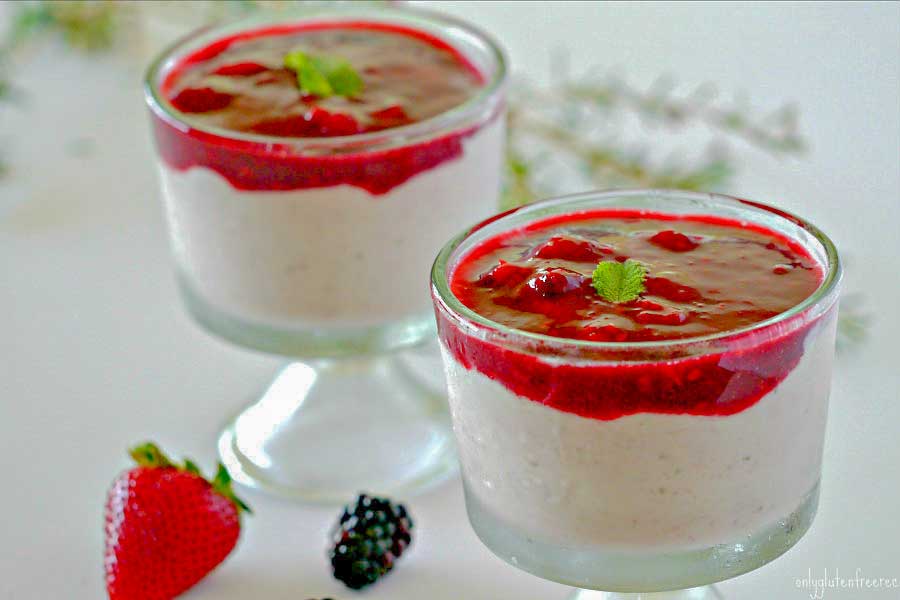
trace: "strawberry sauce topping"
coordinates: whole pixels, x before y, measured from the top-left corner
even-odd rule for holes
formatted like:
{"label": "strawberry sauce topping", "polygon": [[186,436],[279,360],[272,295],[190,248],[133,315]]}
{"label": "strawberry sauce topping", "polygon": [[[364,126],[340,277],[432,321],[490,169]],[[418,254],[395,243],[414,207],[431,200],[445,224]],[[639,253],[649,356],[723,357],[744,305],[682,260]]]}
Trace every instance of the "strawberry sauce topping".
{"label": "strawberry sauce topping", "polygon": [[[621,210],[606,210],[553,218],[491,238],[474,248],[455,265],[450,282],[452,292],[463,304],[491,320],[514,328],[555,337],[600,342],[639,342],[683,339],[743,329],[782,313],[810,296],[823,280],[823,269],[801,245],[764,228],[710,216],[678,216]],[[465,332],[438,310],[441,339],[458,362],[505,385],[511,392],[558,409],[596,419],[611,419],[642,412],[725,416],[746,409],[774,388],[799,363],[808,326],[789,319],[777,327],[740,334],[740,339],[713,353],[690,357],[682,346],[679,354],[663,348],[648,354],[622,355],[622,351],[591,349],[578,356],[611,362],[569,364],[506,348]],[[590,276],[598,261],[630,259],[641,262],[648,270],[644,292],[635,300],[619,304],[608,302],[594,291]],[[631,362],[644,355],[647,362]]]}
{"label": "strawberry sauce topping", "polygon": [[[160,90],[182,114],[188,128],[154,114],[154,129],[161,156],[170,167],[181,170],[202,166],[217,171],[239,190],[288,190],[350,184],[376,194],[384,193],[419,173],[463,154],[463,139],[485,124],[469,125],[454,133],[385,151],[309,156],[291,146],[291,138],[329,138],[388,130],[432,118],[469,100],[484,83],[484,76],[456,49],[430,34],[398,26],[376,23],[329,23],[297,24],[245,32],[222,39],[183,58],[163,79]],[[347,60],[364,81],[362,91],[352,96],[317,97],[300,90],[296,73],[284,66],[284,56],[294,50]],[[284,144],[252,142],[204,132],[208,128],[284,138]]]}

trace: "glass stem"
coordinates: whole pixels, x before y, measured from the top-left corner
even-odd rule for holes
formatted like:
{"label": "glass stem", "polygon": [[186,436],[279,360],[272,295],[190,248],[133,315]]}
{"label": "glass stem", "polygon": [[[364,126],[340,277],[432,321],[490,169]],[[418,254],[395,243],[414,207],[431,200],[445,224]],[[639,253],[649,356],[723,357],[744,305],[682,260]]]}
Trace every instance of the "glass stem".
{"label": "glass stem", "polygon": [[240,414],[219,438],[219,449],[223,462],[237,482],[282,496],[310,502],[345,503],[361,490],[376,494],[410,493],[438,481],[451,473],[456,466],[446,405],[442,395],[426,387],[412,371],[392,355],[387,356],[294,362],[283,368],[259,399]]}

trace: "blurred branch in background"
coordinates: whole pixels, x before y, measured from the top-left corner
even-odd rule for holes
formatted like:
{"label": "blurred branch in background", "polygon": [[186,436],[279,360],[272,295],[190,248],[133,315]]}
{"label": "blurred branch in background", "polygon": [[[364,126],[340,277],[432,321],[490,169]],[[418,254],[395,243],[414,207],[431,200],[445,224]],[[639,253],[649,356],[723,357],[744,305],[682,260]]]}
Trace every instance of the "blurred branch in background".
{"label": "blurred branch in background", "polygon": [[[13,76],[17,56],[27,46],[47,36],[58,35],[71,47],[89,51],[101,51],[111,47],[118,22],[126,6],[110,1],[41,2],[21,1],[3,6],[5,21],[9,24],[0,41],[0,117],[14,105],[24,102],[22,94],[14,85]],[[7,156],[10,144],[4,142],[0,162],[0,179],[8,173]]]}
{"label": "blurred branch in background", "polygon": [[11,26],[2,45],[4,56],[7,56],[24,44],[43,34],[59,34],[72,47],[85,50],[95,51],[109,48],[112,44],[117,23],[127,5],[121,5],[109,0],[99,1],[50,2],[49,1],[33,2],[24,1],[17,4],[11,20]]}
{"label": "blurred branch in background", "polygon": [[[502,208],[507,209],[545,197],[599,188],[630,187],[655,187],[713,191],[726,189],[739,168],[741,156],[734,151],[763,153],[778,158],[802,155],[807,145],[799,132],[797,108],[787,105],[763,114],[743,101],[723,102],[714,84],[706,83],[680,95],[671,79],[661,78],[644,90],[610,74],[597,73],[596,69],[576,77],[562,64],[550,85],[540,86],[520,80],[512,89],[509,101],[508,140]],[[299,5],[324,5],[327,1],[291,1],[221,0],[206,2],[82,0],[60,1],[20,1],[11,8],[10,26],[0,45],[0,106],[18,97],[12,78],[16,56],[25,46],[53,37],[60,38],[70,47],[87,53],[117,50],[119,40],[160,28],[170,37],[207,23],[260,10],[281,10]],[[839,335],[842,347],[858,342],[865,336],[869,318],[860,310],[861,298],[854,295],[843,298]],[[0,177],[5,172],[0,155]]]}
{"label": "blurred branch in background", "polygon": [[864,310],[865,299],[862,293],[843,293],[840,299],[836,344],[838,352],[844,352],[866,340],[871,323],[871,315]]}
{"label": "blurred branch in background", "polygon": [[[644,92],[618,79],[587,76],[562,80],[544,89],[521,83],[512,93],[510,105],[507,181],[504,203],[507,208],[537,198],[589,188],[627,187],[658,187],[694,190],[712,190],[724,188],[738,169],[736,160],[727,149],[737,141],[749,148],[779,157],[801,154],[806,145],[798,131],[797,110],[788,105],[762,117],[746,106],[729,106],[717,101],[714,85],[705,84],[686,95],[678,96],[669,80],[661,79]],[[669,158],[659,159],[662,127],[670,136],[690,130],[690,147],[706,148],[702,156],[687,160],[685,152],[675,149]],[[576,176],[559,177],[559,163],[566,163]],[[629,118],[639,121],[640,128],[623,123]]]}

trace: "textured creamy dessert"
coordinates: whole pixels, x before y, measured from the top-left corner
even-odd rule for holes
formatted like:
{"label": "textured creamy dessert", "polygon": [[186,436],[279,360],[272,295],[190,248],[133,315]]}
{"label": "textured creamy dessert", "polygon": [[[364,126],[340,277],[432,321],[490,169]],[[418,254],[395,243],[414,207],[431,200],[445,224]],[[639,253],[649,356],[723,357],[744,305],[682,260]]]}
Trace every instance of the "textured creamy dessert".
{"label": "textured creamy dessert", "polygon": [[[453,309],[435,293],[452,412],[473,524],[497,552],[545,576],[587,586],[593,576],[606,576],[590,556],[641,556],[697,552],[775,528],[800,507],[814,506],[820,470],[834,341],[834,310],[815,317],[782,315],[811,296],[822,283],[826,270],[801,244],[758,225],[715,216],[682,216],[631,210],[605,209],[553,216],[482,240],[449,265],[449,291],[461,304],[493,323],[488,328]],[[593,274],[602,263],[639,264],[644,272],[640,293],[616,302],[601,294]],[[583,558],[589,566],[583,582],[571,575]],[[647,572],[643,566],[646,589],[658,589]],[[562,558],[544,558],[536,548],[548,555],[560,551]]]}
{"label": "textured creamy dessert", "polygon": [[[462,227],[494,212],[499,183],[502,140],[502,93],[479,96],[498,74],[481,72],[462,51],[429,33],[387,23],[344,21],[279,25],[241,32],[211,42],[175,60],[162,77],[158,93],[165,99],[154,107],[154,128],[160,155],[165,204],[180,278],[192,301],[222,319],[277,330],[354,330],[427,315],[429,300],[422,278],[441,242]],[[360,83],[352,93],[312,93],[302,86],[301,70],[287,58],[296,52],[324,63],[348,66]]]}

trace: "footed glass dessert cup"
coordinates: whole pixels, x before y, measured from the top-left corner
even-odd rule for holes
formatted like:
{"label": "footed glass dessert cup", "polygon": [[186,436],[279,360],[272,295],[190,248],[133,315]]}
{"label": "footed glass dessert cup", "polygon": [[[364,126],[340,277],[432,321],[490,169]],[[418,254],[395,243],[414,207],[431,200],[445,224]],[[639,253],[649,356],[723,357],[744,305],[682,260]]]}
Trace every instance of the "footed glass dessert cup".
{"label": "footed glass dessert cup", "polygon": [[[358,5],[279,11],[201,30],[169,47],[149,68],[145,85],[159,162],[163,198],[180,293],[192,318],[212,334],[246,348],[285,356],[291,360],[263,395],[228,424],[218,443],[223,461],[236,481],[280,495],[308,501],[343,502],[362,489],[380,493],[407,493],[439,480],[457,468],[445,399],[414,377],[395,356],[435,336],[428,286],[422,280],[442,242],[457,231],[494,213],[499,192],[504,129],[506,69],[502,51],[489,37],[465,23],[425,11]],[[333,79],[336,92],[307,93],[297,61],[305,60]],[[362,93],[338,91],[348,83],[345,63],[356,69],[363,81]],[[282,55],[296,43],[306,54]],[[467,77],[473,81],[470,93],[459,83]]]}
{"label": "footed glass dessert cup", "polygon": [[[722,598],[712,584],[757,569],[790,549],[808,530],[816,513],[834,345],[840,265],[834,244],[812,224],[773,207],[719,195],[660,190],[631,190],[588,193],[533,204],[487,220],[456,237],[440,253],[432,270],[432,290],[470,523],[484,544],[500,558],[539,577],[576,587],[573,600]],[[623,262],[628,256],[642,262],[647,272],[643,294],[621,304],[597,300],[589,273],[600,261]],[[751,314],[777,296],[793,302],[768,313]],[[701,335],[690,333],[715,321],[723,330]],[[757,322],[730,328],[730,319],[752,318]]]}

